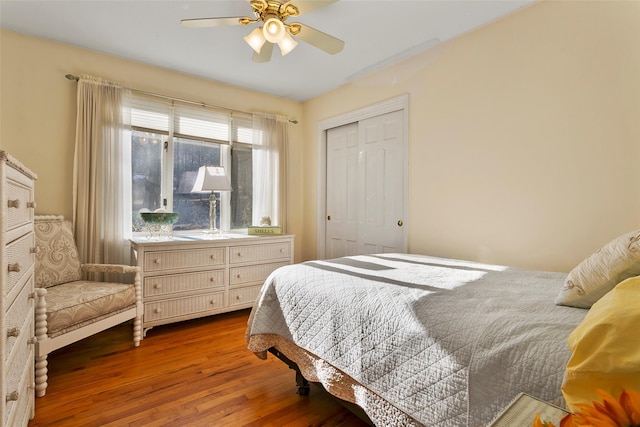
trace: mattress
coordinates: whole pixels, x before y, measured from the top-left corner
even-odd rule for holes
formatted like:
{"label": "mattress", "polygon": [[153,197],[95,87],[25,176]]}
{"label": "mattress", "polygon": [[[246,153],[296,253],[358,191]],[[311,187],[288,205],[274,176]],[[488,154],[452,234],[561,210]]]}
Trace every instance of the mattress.
{"label": "mattress", "polygon": [[[361,406],[376,425],[406,425],[410,419],[412,424],[430,426],[486,426],[520,391],[562,405],[561,385],[570,353],[566,342],[569,334],[580,322],[588,310],[554,305],[553,301],[566,276],[562,273],[528,270],[466,261],[407,254],[380,254],[348,257],[323,261],[314,261],[282,267],[269,275],[252,310],[247,331],[248,348],[263,358],[267,349],[277,343],[291,352],[297,349],[322,371],[338,373],[319,378],[329,391],[344,377],[350,399]],[[401,416],[385,417],[380,405]]]}

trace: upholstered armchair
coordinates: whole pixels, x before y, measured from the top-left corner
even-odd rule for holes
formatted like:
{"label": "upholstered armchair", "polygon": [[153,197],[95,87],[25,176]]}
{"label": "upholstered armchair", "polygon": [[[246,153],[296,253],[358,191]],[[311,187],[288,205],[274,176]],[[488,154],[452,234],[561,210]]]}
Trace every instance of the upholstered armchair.
{"label": "upholstered armchair", "polygon": [[[36,396],[41,397],[45,395],[47,386],[47,357],[50,352],[127,321],[133,320],[133,336],[134,346],[138,347],[142,339],[141,327],[143,314],[139,267],[123,265],[81,264],[74,239],[71,223],[60,216],[35,216],[36,257],[34,277],[36,290],[35,323],[36,344],[35,349],[35,370]],[[101,282],[86,280],[86,274],[90,272],[101,273],[129,273],[134,275],[134,284]]]}

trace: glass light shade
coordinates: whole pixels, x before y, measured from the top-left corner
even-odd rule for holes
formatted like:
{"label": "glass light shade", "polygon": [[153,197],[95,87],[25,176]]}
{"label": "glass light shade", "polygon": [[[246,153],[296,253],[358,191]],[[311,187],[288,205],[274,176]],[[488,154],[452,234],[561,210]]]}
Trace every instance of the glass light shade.
{"label": "glass light shade", "polygon": [[272,43],[276,43],[280,42],[285,35],[286,31],[283,23],[278,19],[273,17],[266,20],[263,28],[263,32],[264,38],[268,41]]}
{"label": "glass light shade", "polygon": [[286,32],[285,31],[284,37],[277,43],[280,49],[282,56],[286,55],[290,52],[296,47],[298,43]]}
{"label": "glass light shade", "polygon": [[244,37],[244,40],[252,47],[255,52],[259,54],[263,45],[265,44],[266,40],[264,36],[262,27],[254,29],[249,35]]}

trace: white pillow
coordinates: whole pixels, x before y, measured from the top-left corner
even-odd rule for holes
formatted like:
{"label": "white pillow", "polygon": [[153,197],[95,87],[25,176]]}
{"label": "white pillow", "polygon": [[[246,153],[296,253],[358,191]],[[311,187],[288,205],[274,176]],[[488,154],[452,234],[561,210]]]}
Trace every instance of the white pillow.
{"label": "white pillow", "polygon": [[555,304],[584,308],[589,308],[598,300],[622,281],[633,276],[640,275],[640,229],[621,236],[610,242],[583,261],[570,272],[566,278],[562,289],[555,299]]}

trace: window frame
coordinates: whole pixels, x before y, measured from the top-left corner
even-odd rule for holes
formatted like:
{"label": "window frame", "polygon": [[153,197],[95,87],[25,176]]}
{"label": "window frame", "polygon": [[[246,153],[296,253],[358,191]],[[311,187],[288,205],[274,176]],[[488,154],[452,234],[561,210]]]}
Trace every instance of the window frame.
{"label": "window frame", "polygon": [[[161,174],[160,205],[168,211],[173,211],[174,197],[174,151],[177,137],[187,139],[205,144],[209,143],[218,145],[220,149],[220,165],[211,165],[224,167],[230,177],[232,149],[234,145],[253,148],[253,143],[247,139],[253,139],[253,131],[252,116],[247,113],[232,114],[221,110],[204,106],[197,106],[185,105],[176,101],[165,102],[145,96],[132,95],[131,117],[131,137],[134,131],[147,132],[162,135]],[[176,132],[176,124],[180,117],[192,117],[187,114],[180,115],[180,111],[189,112],[198,112],[204,117],[210,114],[219,119],[224,117],[228,141],[185,133]],[[246,232],[248,227],[231,228],[231,202],[232,192],[218,192],[218,196],[220,229],[224,231],[241,232]],[[160,125],[158,129],[148,126],[140,126],[135,124],[134,110],[143,110],[152,114],[160,115],[165,114],[167,119],[166,128]],[[204,230],[199,229],[175,231],[180,234],[186,234]],[[132,236],[144,235],[145,231],[133,231],[133,224],[130,228]],[[222,120],[214,121],[210,122],[221,124]],[[132,206],[130,201],[128,209],[132,210]],[[132,211],[129,216],[133,215]]]}

